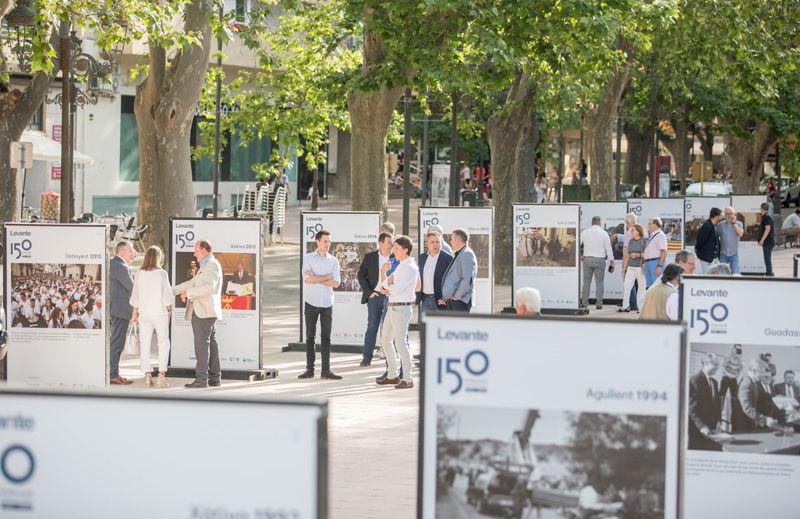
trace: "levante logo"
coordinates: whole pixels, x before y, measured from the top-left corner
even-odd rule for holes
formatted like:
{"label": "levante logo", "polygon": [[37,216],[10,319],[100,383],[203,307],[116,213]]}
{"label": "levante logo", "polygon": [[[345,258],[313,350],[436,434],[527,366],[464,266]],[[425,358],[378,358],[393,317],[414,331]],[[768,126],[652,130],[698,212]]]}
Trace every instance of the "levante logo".
{"label": "levante logo", "polygon": [[[707,333],[723,335],[727,333],[727,326],[725,323],[730,316],[730,312],[728,306],[722,302],[718,302],[706,307],[696,308],[691,309],[690,314],[690,328],[698,328],[700,337],[706,335]],[[727,298],[728,294],[727,290],[721,289],[698,289],[692,288],[689,295],[694,297]]]}
{"label": "levante logo", "polygon": [[9,238],[11,238],[9,245],[9,251],[10,257],[16,260],[22,259],[31,258],[32,243],[30,231],[21,231],[9,230]]}
{"label": "levante logo", "polygon": [[[463,356],[441,357],[437,359],[437,385],[448,385],[451,396],[463,390],[469,393],[487,393],[487,384],[484,377],[490,369],[490,363],[488,355],[480,349],[474,349]],[[477,341],[484,342],[488,341],[488,333],[479,331],[471,332],[464,332],[438,329],[436,334],[440,340],[451,341]]]}
{"label": "levante logo", "polygon": [[175,245],[180,249],[194,246],[195,235],[194,230],[194,224],[176,224]]}

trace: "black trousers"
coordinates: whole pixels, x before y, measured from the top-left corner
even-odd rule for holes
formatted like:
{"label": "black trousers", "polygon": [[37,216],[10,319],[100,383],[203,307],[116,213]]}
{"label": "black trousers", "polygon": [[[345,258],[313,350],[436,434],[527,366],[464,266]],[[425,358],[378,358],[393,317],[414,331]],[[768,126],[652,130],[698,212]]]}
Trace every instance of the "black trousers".
{"label": "black trousers", "polygon": [[320,348],[322,367],[322,372],[326,372],[330,370],[330,358],[332,315],[332,307],[322,308],[305,303],[304,309],[306,329],[306,357],[308,370],[314,370],[315,360],[315,341],[317,320],[319,319],[321,330],[321,343]]}
{"label": "black trousers", "polygon": [[763,244],[763,256],[766,269],[765,276],[774,276],[772,268],[772,257],[771,257],[774,244]]}

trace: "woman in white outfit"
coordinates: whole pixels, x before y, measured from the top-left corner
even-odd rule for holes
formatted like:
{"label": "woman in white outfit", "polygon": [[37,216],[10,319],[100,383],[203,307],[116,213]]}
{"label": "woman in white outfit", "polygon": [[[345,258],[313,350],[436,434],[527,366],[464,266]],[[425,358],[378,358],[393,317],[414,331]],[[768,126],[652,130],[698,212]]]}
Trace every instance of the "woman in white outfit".
{"label": "woman in white outfit", "polygon": [[624,288],[623,289],[623,308],[617,311],[624,312],[629,312],[630,308],[627,304],[629,301],[629,295],[634,285],[634,282],[638,281],[637,300],[637,308],[641,309],[643,303],[645,292],[645,280],[643,268],[643,253],[648,240],[644,236],[644,230],[643,226],[639,224],[635,224],[631,229],[631,238],[628,244],[628,257],[623,263]]}
{"label": "woman in white outfit", "polygon": [[156,333],[158,345],[159,372],[157,382],[158,387],[164,387],[168,386],[165,376],[167,368],[170,347],[169,336],[169,321],[172,308],[173,298],[171,286],[166,271],[161,268],[163,254],[160,248],[156,246],[152,246],[146,251],[142,267],[135,275],[130,301],[132,308],[132,323],[138,323],[141,343],[140,348],[140,356],[141,368],[145,374],[145,384],[148,388],[153,385],[151,373],[150,348],[152,333]]}

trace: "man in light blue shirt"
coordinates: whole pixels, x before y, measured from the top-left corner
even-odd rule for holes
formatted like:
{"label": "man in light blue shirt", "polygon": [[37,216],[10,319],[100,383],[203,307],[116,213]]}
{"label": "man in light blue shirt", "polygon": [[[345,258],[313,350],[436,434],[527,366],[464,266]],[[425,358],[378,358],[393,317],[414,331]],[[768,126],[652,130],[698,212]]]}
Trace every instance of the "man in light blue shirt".
{"label": "man in light blue shirt", "polygon": [[331,244],[330,233],[326,230],[320,230],[315,236],[316,250],[304,256],[302,270],[303,279],[304,309],[306,329],[306,356],[307,364],[306,371],[297,378],[304,379],[314,378],[316,323],[320,320],[321,332],[321,353],[322,367],[321,378],[326,379],[338,380],[342,377],[333,373],[330,369],[330,355],[332,315],[332,308],[334,301],[333,289],[339,287],[341,281],[339,261],[329,253]]}
{"label": "man in light blue shirt", "polygon": [[744,233],[743,224],[736,219],[735,209],[732,207],[726,207],[724,211],[725,219],[719,222],[717,226],[720,242],[719,262],[724,263],[729,265],[733,274],[740,274],[740,264],[738,252],[739,246],[739,242]]}

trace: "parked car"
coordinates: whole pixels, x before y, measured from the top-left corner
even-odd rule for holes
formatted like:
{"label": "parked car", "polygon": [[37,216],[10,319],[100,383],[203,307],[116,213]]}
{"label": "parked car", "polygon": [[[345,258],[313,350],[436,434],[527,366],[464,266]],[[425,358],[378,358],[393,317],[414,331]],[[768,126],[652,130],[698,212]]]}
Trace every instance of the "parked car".
{"label": "parked car", "polygon": [[[800,183],[796,180],[785,177],[781,178],[780,186],[781,202],[784,207],[789,207],[792,202],[797,206],[800,206]],[[773,178],[773,180],[778,180],[773,177],[765,177],[759,184],[759,194],[765,194],[769,178]]]}
{"label": "parked car", "polygon": [[706,197],[727,196],[732,194],[732,184],[723,182],[696,182],[687,186],[685,196],[702,196]]}
{"label": "parked car", "polygon": [[618,190],[618,199],[623,200],[629,198],[636,198],[645,197],[646,195],[644,188],[637,184],[630,184],[620,183]]}

